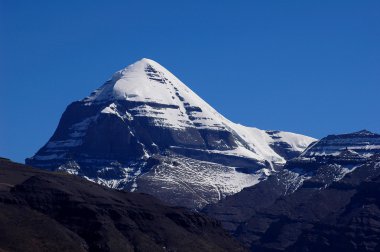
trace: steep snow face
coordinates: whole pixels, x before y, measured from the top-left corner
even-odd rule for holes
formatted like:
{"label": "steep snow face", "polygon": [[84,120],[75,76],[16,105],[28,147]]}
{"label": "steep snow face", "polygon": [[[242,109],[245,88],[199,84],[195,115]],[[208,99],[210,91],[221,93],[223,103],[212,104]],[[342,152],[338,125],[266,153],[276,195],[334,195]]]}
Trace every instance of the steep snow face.
{"label": "steep snow face", "polygon": [[272,136],[273,140],[273,143],[284,142],[288,143],[290,145],[290,149],[297,152],[302,152],[313,142],[317,139],[306,136],[289,132],[277,131],[266,131]]}
{"label": "steep snow face", "polygon": [[[111,75],[111,79],[84,99],[73,103],[68,106],[61,119],[57,129],[47,144],[40,149],[34,157],[26,160],[29,165],[52,170],[63,170],[86,178],[95,182],[116,188],[149,192],[162,199],[181,204],[184,198],[189,198],[185,206],[193,205],[199,207],[241,190],[263,180],[289,159],[299,155],[315,139],[292,133],[277,131],[268,131],[243,126],[232,122],[225,118],[192,91],[169,71],[153,60],[143,59]],[[190,172],[197,173],[191,176]]]}
{"label": "steep snow face", "polygon": [[248,127],[230,122],[228,124],[229,128],[233,130],[246,144],[245,148],[251,151],[263,159],[275,163],[285,163],[287,159],[297,156],[304,150],[312,143],[316,141],[316,139],[311,137],[293,133],[280,131],[266,131],[262,130],[252,127]]}

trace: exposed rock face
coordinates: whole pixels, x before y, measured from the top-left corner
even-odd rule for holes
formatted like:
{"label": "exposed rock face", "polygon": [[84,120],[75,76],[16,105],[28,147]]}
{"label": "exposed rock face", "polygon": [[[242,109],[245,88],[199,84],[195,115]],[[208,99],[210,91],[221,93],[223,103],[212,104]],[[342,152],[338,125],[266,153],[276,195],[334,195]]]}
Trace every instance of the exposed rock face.
{"label": "exposed rock face", "polygon": [[166,69],[152,60],[143,59],[115,73],[110,80],[83,100],[72,103],[67,107],[53,136],[32,158],[26,160],[27,164],[50,170],[61,170],[84,177],[92,181],[114,188],[150,193],[172,204],[198,208],[237,192],[244,188],[260,182],[279,167],[283,166],[286,160],[299,154],[315,139],[291,133],[278,131],[265,131],[232,123],[217,112]]}
{"label": "exposed rock face", "polygon": [[315,143],[308,148],[298,157],[287,162],[284,168],[261,183],[244,189],[240,192],[204,209],[206,213],[222,221],[223,225],[254,251],[372,251],[379,250],[380,238],[379,220],[376,216],[380,208],[379,202],[379,195],[374,187],[379,186],[380,178],[380,162],[379,145],[380,135],[365,131],[349,134],[328,136]]}
{"label": "exposed rock face", "polygon": [[192,212],[183,208],[168,207],[150,195],[115,190],[104,187],[72,175],[42,171],[1,159],[0,161],[0,251],[7,251],[244,251],[237,242],[227,235],[218,222],[198,213]]}

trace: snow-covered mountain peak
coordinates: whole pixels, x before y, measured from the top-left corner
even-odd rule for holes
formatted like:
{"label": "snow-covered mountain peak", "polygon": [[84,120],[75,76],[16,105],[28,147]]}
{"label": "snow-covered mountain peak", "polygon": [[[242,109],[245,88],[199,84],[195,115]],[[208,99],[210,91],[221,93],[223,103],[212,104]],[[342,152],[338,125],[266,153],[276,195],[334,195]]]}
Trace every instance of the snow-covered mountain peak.
{"label": "snow-covered mountain peak", "polygon": [[[134,109],[138,112],[138,116],[147,116],[155,119],[155,123],[165,127],[171,127],[179,129],[192,128],[203,128],[224,129],[229,121],[221,115],[177,78],[169,71],[158,63],[149,59],[144,58],[115,73],[114,73],[111,78],[102,86],[93,92],[83,100],[87,105],[109,103],[109,106],[114,106],[113,102],[124,101],[141,104]],[[105,112],[109,112],[114,109],[110,108],[105,108]]]}
{"label": "snow-covered mountain peak", "polygon": [[[171,144],[171,148],[182,148],[189,145],[191,148],[208,149],[208,152],[213,153],[243,157],[258,160],[263,163],[266,161],[284,164],[288,158],[292,157],[303,151],[308,145],[316,139],[301,135],[286,132],[274,131],[267,131],[235,124],[221,115],[162,65],[150,59],[142,58],[142,59],[114,73],[110,79],[103,85],[81,101],[87,107],[93,107],[92,111],[96,114],[77,122],[80,128],[80,133],[75,125],[70,128],[72,135],[85,135],[84,130],[88,128],[89,124],[95,124],[100,114],[106,114],[114,116],[129,124],[133,124],[140,120],[148,120],[148,125],[173,131],[175,142],[179,141],[177,135],[187,133],[186,138],[191,136],[192,140],[182,139],[180,144]],[[82,123],[88,126],[82,128]]]}
{"label": "snow-covered mountain peak", "polygon": [[235,139],[233,147],[221,140],[218,149],[228,150],[228,154],[242,156],[255,159],[264,162],[265,160],[276,163],[285,163],[286,159],[283,153],[280,154],[276,148],[285,148],[297,152],[302,152],[315,139],[295,134],[285,132],[265,131],[253,128],[248,128],[231,122],[220,114],[169,71],[158,63],[149,59],[144,58],[115,73],[110,80],[83,100],[87,105],[104,103],[106,107],[102,109],[102,113],[113,114],[123,118],[123,112],[119,113],[116,104],[123,102],[127,102],[136,104],[127,112],[134,117],[144,117],[151,118],[155,126],[180,130],[194,129],[199,130],[220,130],[232,133]]}
{"label": "snow-covered mountain peak", "polygon": [[123,76],[128,76],[132,72],[136,73],[140,73],[141,75],[145,75],[147,74],[147,70],[149,69],[153,71],[159,71],[166,75],[172,75],[169,71],[157,62],[153,60],[147,58],[143,58],[130,65],[116,72],[113,77],[120,78]]}
{"label": "snow-covered mountain peak", "polygon": [[[47,169],[67,171],[112,187],[149,192],[162,197],[169,195],[178,203],[181,195],[190,201],[188,205],[203,205],[257,183],[266,178],[271,172],[284,165],[286,161],[297,156],[312,142],[316,139],[301,135],[279,131],[266,131],[233,123],[220,114],[176,77],[168,70],[155,61],[144,58],[118,71],[102,86],[80,101],[74,102],[68,106],[55,133],[46,145],[32,158],[26,163]],[[203,193],[208,192],[210,184],[212,193]]]}
{"label": "snow-covered mountain peak", "polygon": [[144,58],[114,73],[108,81],[102,86],[90,94],[91,95],[83,100],[90,103],[97,102],[95,103],[113,100],[121,100],[149,102],[153,102],[167,104],[176,104],[175,94],[180,89],[187,92],[189,91],[185,85],[169,71],[158,63],[150,59]]}

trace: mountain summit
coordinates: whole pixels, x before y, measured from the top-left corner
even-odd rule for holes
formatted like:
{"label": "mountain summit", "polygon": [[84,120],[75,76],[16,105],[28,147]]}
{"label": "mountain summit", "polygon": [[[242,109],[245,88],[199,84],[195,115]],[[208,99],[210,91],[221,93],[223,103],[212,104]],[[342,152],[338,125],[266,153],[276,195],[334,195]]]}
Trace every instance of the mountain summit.
{"label": "mountain summit", "polygon": [[[223,129],[227,128],[223,122],[227,120],[217,112],[176,77],[161,65],[154,61],[149,59],[144,58],[131,65],[113,74],[110,80],[106,82],[103,86],[91,93],[89,97],[82,100],[89,105],[96,103],[126,101],[134,103],[143,103],[146,105],[138,107],[138,116],[148,116],[153,119],[154,124],[163,127],[181,129],[192,128]],[[112,104],[105,109],[103,113],[115,113]]]}
{"label": "mountain summit", "polygon": [[26,160],[27,164],[50,170],[63,170],[86,178],[92,181],[114,188],[134,190],[153,194],[165,201],[174,204],[178,204],[193,208],[198,208],[260,182],[278,168],[283,166],[288,159],[298,156],[315,139],[301,135],[279,131],[266,131],[233,123],[221,115],[166,69],[153,60],[143,59],[117,72],[102,86],[80,101],[74,102],[67,107],[53,136],[32,158]]}

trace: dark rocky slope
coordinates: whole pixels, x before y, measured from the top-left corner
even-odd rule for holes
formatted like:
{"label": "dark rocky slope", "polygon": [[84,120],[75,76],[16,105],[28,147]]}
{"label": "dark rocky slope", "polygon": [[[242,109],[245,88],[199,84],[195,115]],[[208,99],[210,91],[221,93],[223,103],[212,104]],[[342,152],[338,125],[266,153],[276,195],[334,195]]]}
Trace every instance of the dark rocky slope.
{"label": "dark rocky slope", "polygon": [[355,133],[339,135],[332,135],[322,139],[309,147],[297,158],[288,161],[282,170],[270,176],[267,180],[248,188],[215,204],[207,206],[204,210],[207,214],[219,219],[228,230],[254,251],[378,251],[380,224],[378,216],[380,195],[378,191],[380,171],[380,160],[379,147],[380,135],[366,131],[355,132]]}
{"label": "dark rocky slope", "polygon": [[207,206],[201,210],[208,215],[221,221],[223,227],[231,233],[235,233],[239,226],[255,215],[258,210],[268,207],[274,203],[277,199],[283,195],[287,187],[287,179],[292,178],[291,174],[283,170],[278,173],[272,175],[266,180],[252,187],[245,188],[240,192],[234,195],[226,197],[226,198],[214,204],[207,205]]}
{"label": "dark rocky slope", "polygon": [[334,182],[325,189],[317,190],[310,184],[306,183],[294,193],[279,199],[269,207],[259,211],[245,223],[240,226],[236,233],[240,240],[250,247],[252,251],[373,251],[380,251],[380,162],[377,160],[363,165],[339,181]]}
{"label": "dark rocky slope", "polygon": [[72,175],[48,172],[39,170],[4,159],[0,159],[0,251],[239,251],[243,250],[238,243],[228,236],[217,221],[211,220],[203,215],[180,208],[169,207],[164,205],[152,196],[115,190],[104,187]]}

